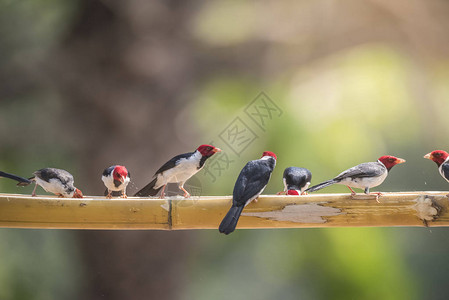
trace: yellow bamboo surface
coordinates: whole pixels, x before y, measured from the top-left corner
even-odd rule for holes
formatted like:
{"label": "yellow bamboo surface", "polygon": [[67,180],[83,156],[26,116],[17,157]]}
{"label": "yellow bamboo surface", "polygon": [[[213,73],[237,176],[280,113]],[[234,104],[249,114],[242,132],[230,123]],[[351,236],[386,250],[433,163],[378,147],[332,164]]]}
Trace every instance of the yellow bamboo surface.
{"label": "yellow bamboo surface", "polygon": [[[48,196],[31,197],[27,195],[11,194],[0,194],[0,227],[9,228],[47,228],[70,229],[150,229],[167,230],[190,229],[217,229],[222,219],[231,205],[232,196],[194,197],[187,199],[176,197],[167,199],[131,197],[127,199],[115,198],[109,200],[104,197],[86,197],[82,199],[71,199]],[[325,227],[397,226],[449,226],[449,198],[446,196],[449,192],[405,192],[401,193],[386,193],[376,201],[374,196],[360,194],[354,197],[348,194],[316,194],[304,196],[288,196],[262,195],[256,203],[251,203],[244,209],[237,228],[300,228]]]}

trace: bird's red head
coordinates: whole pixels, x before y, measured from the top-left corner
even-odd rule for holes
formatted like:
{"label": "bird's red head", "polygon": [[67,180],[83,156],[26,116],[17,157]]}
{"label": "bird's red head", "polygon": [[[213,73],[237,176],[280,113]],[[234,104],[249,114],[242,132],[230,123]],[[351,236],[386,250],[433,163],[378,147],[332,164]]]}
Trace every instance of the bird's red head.
{"label": "bird's red head", "polygon": [[286,194],[289,195],[300,195],[300,193],[296,190],[288,190]]}
{"label": "bird's red head", "polygon": [[425,155],[424,157],[433,161],[439,166],[446,161],[446,160],[449,156],[449,155],[446,151],[440,150],[435,150]]}
{"label": "bird's red head", "polygon": [[73,198],[83,198],[83,193],[77,188],[76,187],[73,195]]}
{"label": "bird's red head", "polygon": [[264,151],[266,152],[263,152],[262,157],[266,156],[270,156],[274,158],[276,160],[277,160],[277,156],[272,152],[268,151]]}
{"label": "bird's red head", "polygon": [[198,147],[197,150],[198,151],[203,155],[201,156],[210,157],[216,153],[221,152],[222,150],[216,147],[209,145],[205,144]]}
{"label": "bird's red head", "polygon": [[379,161],[389,170],[394,166],[398,164],[400,164],[406,162],[404,159],[395,157],[393,156],[386,155],[379,158],[378,161]]}
{"label": "bird's red head", "polygon": [[128,176],[128,171],[126,168],[126,167],[120,165],[116,165],[113,171],[113,179],[119,181],[123,183]]}

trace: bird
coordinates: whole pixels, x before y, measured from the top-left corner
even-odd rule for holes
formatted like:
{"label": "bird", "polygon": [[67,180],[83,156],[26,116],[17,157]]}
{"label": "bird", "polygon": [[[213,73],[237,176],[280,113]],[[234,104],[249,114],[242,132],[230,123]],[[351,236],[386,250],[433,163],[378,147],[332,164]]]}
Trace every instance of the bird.
{"label": "bird", "polygon": [[[351,191],[353,196],[357,193],[350,187],[364,189],[364,194],[370,194],[369,189],[378,186],[384,181],[392,167],[398,164],[405,163],[404,159],[386,155],[381,157],[375,162],[369,162],[360,164],[344,171],[334,178],[311,187],[306,190],[306,192],[313,192],[334,184],[342,184],[347,186]],[[376,202],[382,193],[376,191]]]}
{"label": "bird", "polygon": [[227,235],[233,232],[235,229],[242,211],[246,205],[248,205],[251,201],[256,200],[266,187],[269,181],[276,164],[277,157],[273,152],[265,151],[260,159],[250,161],[244,166],[239,175],[234,186],[232,205],[219,226],[219,232]]}
{"label": "bird", "polygon": [[119,194],[123,198],[127,198],[126,191],[127,186],[130,181],[130,174],[125,166],[118,165],[114,165],[109,167],[104,170],[102,176],[102,180],[106,187],[105,196],[110,199],[113,196],[114,192],[120,192]]}
{"label": "bird", "polygon": [[[83,198],[83,194],[79,189],[74,186],[74,178],[70,173],[65,170],[53,168],[44,168],[33,172],[34,177],[29,178],[30,183],[35,182],[35,186],[31,196],[36,196],[36,190],[38,184],[46,191],[54,194],[60,197],[73,198]],[[18,183],[19,187],[20,186],[28,185],[29,183]]]}
{"label": "bird", "polygon": [[289,167],[284,170],[283,177],[284,191],[277,194],[296,195],[304,195],[305,191],[309,186],[311,181],[312,175],[311,171],[305,168],[293,167]]}
{"label": "bird", "polygon": [[221,152],[221,149],[207,144],[202,144],[195,151],[178,155],[169,160],[161,167],[157,170],[152,181],[140,190],[134,195],[139,197],[154,196],[162,189],[160,198],[164,198],[166,185],[169,183],[178,183],[178,188],[184,192],[184,197],[187,198],[191,196],[184,187],[185,182],[203,168],[206,160],[216,153]]}
{"label": "bird", "polygon": [[439,171],[441,175],[445,180],[449,182],[449,155],[446,151],[440,150],[435,150],[425,155],[424,157],[433,161],[437,164]]}
{"label": "bird", "polygon": [[20,183],[25,183],[30,184],[31,182],[30,180],[19,176],[4,172],[0,171],[0,177],[8,178],[19,182]]}

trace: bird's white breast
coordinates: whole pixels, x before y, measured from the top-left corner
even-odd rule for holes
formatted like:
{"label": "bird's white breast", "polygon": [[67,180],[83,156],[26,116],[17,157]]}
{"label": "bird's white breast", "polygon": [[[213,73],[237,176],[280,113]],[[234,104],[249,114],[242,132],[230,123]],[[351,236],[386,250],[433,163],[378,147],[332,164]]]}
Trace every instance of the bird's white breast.
{"label": "bird's white breast", "polygon": [[46,191],[55,194],[61,194],[66,197],[71,197],[73,196],[73,192],[69,194],[67,192],[65,189],[63,184],[57,179],[53,178],[48,181],[50,182],[43,180],[36,176],[35,179],[38,185],[39,185]]}
{"label": "bird's white breast", "polygon": [[158,175],[158,181],[154,188],[157,188],[165,184],[170,183],[178,183],[183,184],[191,177],[199,171],[198,166],[199,166],[199,162],[202,156],[200,153],[195,153],[188,158],[181,158],[178,164],[174,167],[163,172],[162,174]]}
{"label": "bird's white breast", "polygon": [[113,191],[121,191],[125,189],[130,181],[130,177],[126,177],[125,181],[117,187],[115,186],[113,177],[112,175],[108,176],[104,176],[103,174],[102,178],[102,182],[103,181],[107,189]]}
{"label": "bird's white breast", "polygon": [[383,183],[383,182],[386,178],[389,172],[385,171],[382,175],[374,177],[370,177],[350,178],[346,178],[338,183],[341,184],[346,185],[351,187],[364,189],[367,187],[372,188],[370,187],[375,187]]}

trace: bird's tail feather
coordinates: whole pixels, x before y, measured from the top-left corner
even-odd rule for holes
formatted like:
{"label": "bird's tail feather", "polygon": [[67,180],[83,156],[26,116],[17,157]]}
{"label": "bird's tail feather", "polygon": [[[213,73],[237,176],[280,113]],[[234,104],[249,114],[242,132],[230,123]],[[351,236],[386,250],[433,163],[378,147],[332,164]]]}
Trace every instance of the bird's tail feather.
{"label": "bird's tail feather", "polygon": [[222,221],[219,227],[219,232],[227,235],[231,233],[235,230],[236,226],[244,206],[232,206]]}
{"label": "bird's tail feather", "polygon": [[155,185],[157,181],[157,176],[156,178],[140,190],[133,196],[140,197],[153,196],[157,195],[157,194],[162,187],[162,186],[158,188],[154,188]]}
{"label": "bird's tail feather", "polygon": [[3,177],[8,178],[13,180],[18,181],[18,185],[23,186],[29,185],[31,182],[30,180],[22,177],[7,173],[0,171],[0,177]]}
{"label": "bird's tail feather", "polygon": [[326,187],[327,187],[336,183],[338,183],[338,180],[332,179],[327,181],[326,181],[311,187],[306,190],[306,192],[314,192]]}

